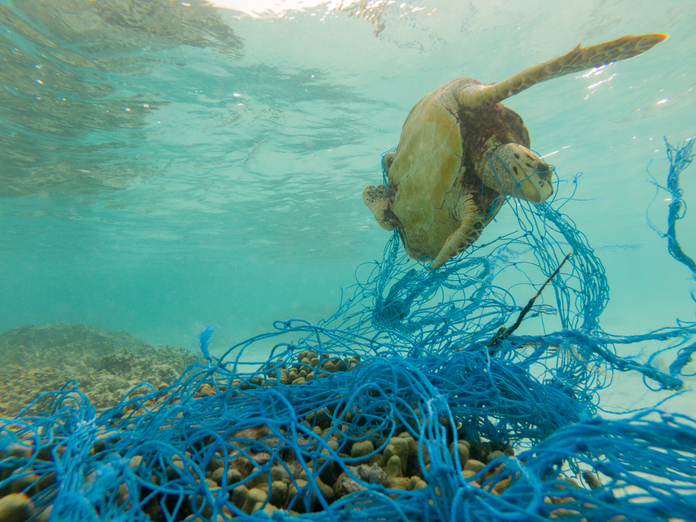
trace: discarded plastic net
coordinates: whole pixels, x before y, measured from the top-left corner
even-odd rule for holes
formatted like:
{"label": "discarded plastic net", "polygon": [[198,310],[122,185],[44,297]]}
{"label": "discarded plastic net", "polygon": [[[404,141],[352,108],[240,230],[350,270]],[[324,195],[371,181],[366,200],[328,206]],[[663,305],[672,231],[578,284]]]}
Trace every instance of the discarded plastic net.
{"label": "discarded plastic net", "polygon": [[[617,514],[630,514],[631,520],[687,519],[694,508],[696,489],[696,428],[690,419],[674,416],[648,421],[639,417],[626,421],[580,420],[577,404],[568,397],[564,401],[539,383],[530,391],[521,371],[492,364],[487,384],[463,351],[437,363],[391,356],[368,358],[323,358],[321,353],[303,351],[305,364],[291,363],[284,368],[267,368],[265,374],[242,374],[219,368],[195,366],[169,389],[125,400],[119,408],[96,416],[77,391],[55,394],[55,414],[45,418],[26,419],[4,427],[2,438],[7,475],[2,486],[31,493],[35,506],[52,505],[53,520],[217,520],[218,515],[249,520],[270,515],[280,520],[292,514],[299,519],[350,520],[539,520],[578,512],[586,519],[607,520]],[[522,428],[544,441],[513,459],[505,440],[486,442],[471,436],[471,426],[490,422],[506,413],[511,430]],[[293,373],[311,368],[317,376],[300,385],[283,384]],[[678,481],[678,488],[664,484],[664,479]],[[641,503],[631,504],[631,496],[641,496]],[[324,360],[314,368],[311,359]]]}
{"label": "discarded plastic net", "polygon": [[[475,248],[433,272],[406,259],[395,235],[386,246],[383,261],[358,268],[358,283],[335,315],[316,326],[301,320],[277,321],[274,330],[236,345],[218,359],[207,350],[214,327],[201,328],[200,340],[205,362],[190,367],[174,384],[157,391],[145,385],[133,390],[117,407],[97,412],[71,383],[55,393],[47,415],[0,421],[0,514],[20,513],[20,520],[83,521],[213,521],[230,519],[385,520],[489,521],[494,520],[609,520],[616,515],[643,521],[691,518],[696,507],[696,423],[685,416],[643,412],[630,419],[603,420],[593,416],[598,406],[598,391],[610,384],[613,371],[639,371],[650,387],[680,391],[693,349],[696,326],[690,323],[630,337],[613,336],[599,329],[599,317],[606,304],[608,287],[602,266],[583,236],[560,210],[564,200],[538,206],[513,206],[521,230]],[[618,357],[614,346],[650,340],[673,341],[676,354],[668,375],[639,360]],[[573,253],[526,316],[522,326],[539,333],[521,335],[511,326],[540,285],[549,278],[569,251]],[[277,343],[264,364],[246,362],[261,340]]]}
{"label": "discarded plastic net", "polygon": [[670,193],[670,199],[668,219],[668,229],[666,233],[662,233],[657,226],[653,224],[648,215],[649,207],[646,216],[648,223],[660,236],[668,239],[668,251],[672,257],[689,268],[696,279],[696,262],[688,255],[684,251],[677,237],[676,228],[677,221],[683,218],[686,210],[686,205],[683,200],[680,185],[680,175],[691,163],[694,157],[692,150],[695,141],[692,137],[682,145],[675,148],[665,139],[666,146],[670,169],[665,188],[654,182],[657,189],[656,198],[660,188]]}

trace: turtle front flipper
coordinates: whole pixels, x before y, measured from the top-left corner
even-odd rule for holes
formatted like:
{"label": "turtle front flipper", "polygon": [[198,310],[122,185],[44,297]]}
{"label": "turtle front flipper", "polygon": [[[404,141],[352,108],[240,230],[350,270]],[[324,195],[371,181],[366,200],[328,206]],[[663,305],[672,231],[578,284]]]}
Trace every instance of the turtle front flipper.
{"label": "turtle front flipper", "polygon": [[565,75],[633,57],[642,54],[668,38],[666,34],[656,33],[635,36],[629,35],[617,39],[583,48],[579,45],[571,51],[553,59],[523,70],[507,79],[498,83],[486,85],[468,83],[456,95],[460,104],[469,107],[486,107],[491,106],[536,84]]}
{"label": "turtle front flipper", "polygon": [[[460,216],[461,214],[461,226],[448,238],[433,262],[430,268],[433,269],[438,267],[467,248],[477,240],[486,224],[479,208],[475,203],[472,195],[468,194],[462,198]],[[488,220],[492,219],[494,212]]]}
{"label": "turtle front flipper", "polygon": [[381,227],[388,231],[392,231],[402,225],[398,218],[391,209],[390,200],[386,187],[383,185],[376,186],[372,185],[367,185],[363,191],[363,199],[365,204],[372,212]]}

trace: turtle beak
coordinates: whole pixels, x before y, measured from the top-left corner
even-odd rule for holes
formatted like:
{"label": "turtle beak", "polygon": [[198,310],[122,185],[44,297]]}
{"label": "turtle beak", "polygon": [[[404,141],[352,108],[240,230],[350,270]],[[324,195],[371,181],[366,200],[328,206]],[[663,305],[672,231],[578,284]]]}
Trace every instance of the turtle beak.
{"label": "turtle beak", "polygon": [[534,163],[534,173],[519,182],[519,188],[526,199],[531,202],[537,204],[542,203],[548,199],[553,193],[553,186],[551,181],[553,169],[540,158]]}

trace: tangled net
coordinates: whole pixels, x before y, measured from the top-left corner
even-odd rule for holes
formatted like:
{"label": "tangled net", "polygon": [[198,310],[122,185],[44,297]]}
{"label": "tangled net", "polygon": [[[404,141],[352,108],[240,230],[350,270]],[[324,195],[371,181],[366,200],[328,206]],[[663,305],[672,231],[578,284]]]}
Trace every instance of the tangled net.
{"label": "tangled net", "polygon": [[[98,412],[72,382],[39,398],[52,400],[45,416],[28,416],[29,407],[14,418],[0,420],[0,511],[8,520],[93,521],[202,521],[274,519],[329,520],[535,521],[556,518],[587,521],[692,519],[696,504],[696,420],[651,409],[615,421],[597,417],[599,391],[611,385],[613,371],[640,371],[647,386],[682,393],[684,371],[695,349],[696,324],[680,322],[678,326],[629,337],[612,336],[599,328],[599,318],[608,301],[608,286],[602,264],[571,220],[558,211],[571,197],[540,205],[512,204],[521,230],[474,248],[433,272],[406,259],[395,234],[386,246],[382,261],[359,266],[356,285],[334,315],[316,325],[297,319],[275,322],[274,330],[234,346],[220,357],[211,356],[208,346],[215,329],[210,325],[200,332],[201,362],[190,366],[175,383],[157,390],[143,383],[114,407]],[[672,341],[674,360],[666,374],[646,362],[618,356],[615,346],[649,340]],[[691,157],[690,141],[670,156],[672,187]],[[545,279],[555,298],[517,304]],[[248,354],[270,339],[276,342],[266,362],[247,362]],[[670,238],[670,251],[682,252],[675,233]],[[517,334],[519,324],[539,334]],[[572,251],[565,266],[559,264]]]}

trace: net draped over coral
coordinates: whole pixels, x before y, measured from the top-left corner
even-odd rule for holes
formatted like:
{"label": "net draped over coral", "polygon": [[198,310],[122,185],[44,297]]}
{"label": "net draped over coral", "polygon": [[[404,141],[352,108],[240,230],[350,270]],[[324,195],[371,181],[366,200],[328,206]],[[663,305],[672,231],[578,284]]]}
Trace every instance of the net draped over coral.
{"label": "net draped over coral", "polygon": [[[696,507],[696,422],[684,415],[648,410],[611,420],[599,417],[599,392],[611,385],[613,372],[640,372],[647,387],[681,393],[695,346],[696,323],[685,323],[630,337],[604,333],[598,321],[608,301],[609,286],[602,264],[584,236],[561,210],[574,194],[539,205],[507,205],[517,215],[518,229],[485,244],[486,236],[473,248],[434,271],[408,260],[395,233],[386,245],[382,261],[361,265],[336,314],[315,325],[299,319],[276,321],[273,330],[234,346],[219,357],[210,354],[211,326],[200,333],[201,358],[170,385],[126,395],[117,406],[97,410],[73,382],[40,398],[49,407],[42,416],[26,408],[14,418],[0,420],[0,488],[30,499],[40,517],[54,521],[175,521],[251,519],[488,521],[495,520],[609,520],[621,514],[631,520],[690,519]],[[665,340],[670,345],[660,353],[674,360],[667,373],[648,362],[618,356],[616,345]],[[502,328],[510,326],[536,291],[571,251],[568,261],[529,310],[523,334],[511,330],[497,343],[490,342]],[[678,176],[690,161],[692,140],[671,151],[670,189],[678,190]],[[684,215],[678,209],[670,214],[670,250],[679,262],[689,258],[679,246],[674,222]],[[256,348],[270,339],[276,343],[267,360],[251,362]]]}

